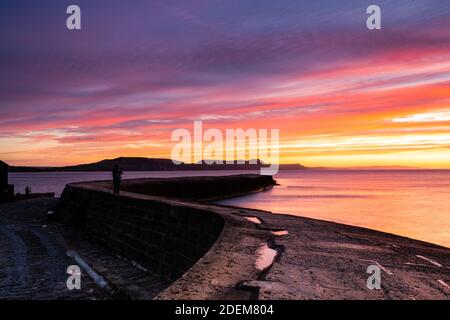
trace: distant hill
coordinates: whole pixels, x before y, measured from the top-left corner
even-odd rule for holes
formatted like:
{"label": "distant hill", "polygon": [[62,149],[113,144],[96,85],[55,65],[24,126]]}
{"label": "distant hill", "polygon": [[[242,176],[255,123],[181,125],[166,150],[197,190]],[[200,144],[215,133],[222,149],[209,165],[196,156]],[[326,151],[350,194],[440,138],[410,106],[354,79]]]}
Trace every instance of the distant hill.
{"label": "distant hill", "polygon": [[279,167],[280,170],[303,170],[308,169],[308,168],[300,164],[280,164]]}
{"label": "distant hill", "polygon": [[[9,168],[9,172],[81,172],[104,171],[111,171],[117,163],[124,171],[180,171],[213,170],[259,170],[260,168],[268,166],[258,159],[256,164],[250,164],[247,160],[245,164],[216,164],[208,165],[204,163],[188,164],[175,165],[170,159],[149,158],[141,157],[122,157],[114,159],[108,159],[93,163],[72,166],[56,167],[20,167],[12,166]],[[281,165],[279,169],[304,169],[304,167],[300,165]]]}

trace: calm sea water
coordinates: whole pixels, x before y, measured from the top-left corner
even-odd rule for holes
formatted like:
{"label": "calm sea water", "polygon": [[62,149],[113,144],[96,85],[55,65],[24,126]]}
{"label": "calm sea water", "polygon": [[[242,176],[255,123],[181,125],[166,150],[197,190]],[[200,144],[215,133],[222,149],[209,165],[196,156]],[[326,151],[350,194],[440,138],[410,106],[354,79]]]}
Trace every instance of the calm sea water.
{"label": "calm sea water", "polygon": [[[343,223],[370,228],[393,233],[450,247],[450,170],[434,171],[421,170],[407,171],[338,171],[309,170],[305,171],[282,171],[275,178],[280,185],[268,191],[232,199],[221,201],[219,203],[271,211],[275,213],[284,213]],[[16,192],[23,192],[28,184],[34,192],[55,192],[59,195],[67,183],[111,179],[110,172],[93,172],[89,173],[10,173],[10,183],[15,185]],[[225,175],[246,173],[241,171],[166,172],[124,172],[124,178],[162,177],[212,175]]]}

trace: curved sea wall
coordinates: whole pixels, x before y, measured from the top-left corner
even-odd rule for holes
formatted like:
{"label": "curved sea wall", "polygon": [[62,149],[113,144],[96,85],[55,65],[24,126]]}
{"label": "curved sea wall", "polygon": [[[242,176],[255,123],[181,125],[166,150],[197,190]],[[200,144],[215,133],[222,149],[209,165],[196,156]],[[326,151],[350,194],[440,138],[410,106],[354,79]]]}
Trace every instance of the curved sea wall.
{"label": "curved sea wall", "polygon": [[[243,218],[231,213],[232,209],[212,205],[173,199],[168,197],[176,197],[192,199],[209,199],[257,191],[270,187],[275,183],[272,177],[253,175],[240,175],[228,177],[203,177],[160,179],[140,179],[124,181],[123,190],[119,196],[111,193],[111,182],[95,182],[71,184],[67,185],[62,195],[58,213],[59,217],[86,234],[95,241],[111,249],[121,255],[135,261],[153,273],[171,282],[181,277],[185,273],[216,244],[220,249],[220,256],[236,250],[241,251],[239,259],[248,260],[249,267],[249,278],[254,278],[253,264],[255,251],[260,243],[260,239],[266,237],[268,232],[259,235],[247,244],[243,242],[245,236],[241,233],[242,229],[249,228],[254,229],[254,225]],[[216,263],[222,263],[215,257]],[[248,236],[247,242],[253,236]]]}
{"label": "curved sea wall", "polygon": [[[154,196],[193,201],[210,201],[243,195],[256,192],[262,191],[275,185],[275,182],[272,176],[265,176],[253,174],[240,174],[242,175],[222,176],[179,177],[175,178],[147,178],[124,180],[121,186],[121,190],[129,192]],[[102,182],[96,182],[96,185],[106,188],[112,188],[112,181],[104,181]]]}

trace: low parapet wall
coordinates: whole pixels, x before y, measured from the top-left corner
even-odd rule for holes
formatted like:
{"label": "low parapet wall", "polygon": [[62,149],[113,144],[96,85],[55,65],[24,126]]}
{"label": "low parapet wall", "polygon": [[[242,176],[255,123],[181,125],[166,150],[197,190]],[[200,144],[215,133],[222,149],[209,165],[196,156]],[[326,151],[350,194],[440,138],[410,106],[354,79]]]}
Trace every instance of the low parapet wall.
{"label": "low parapet wall", "polygon": [[[119,196],[111,193],[111,182],[95,182],[71,184],[67,185],[62,195],[59,211],[60,217],[88,235],[95,241],[104,245],[118,253],[137,262],[155,274],[169,281],[176,280],[192,267],[215,244],[221,247],[218,254],[222,255],[227,249],[223,245],[239,246],[244,239],[248,242],[251,237],[244,237],[239,228],[254,228],[253,224],[240,217],[230,214],[231,209],[212,205],[189,202],[167,198],[169,196],[178,197],[184,194],[191,199],[207,199],[239,193],[256,191],[267,188],[275,183],[272,177],[252,175],[241,175],[233,177],[206,177],[163,179],[141,179],[124,181],[124,190]],[[249,272],[253,274],[254,253],[260,242],[258,238],[247,245],[240,257],[250,267]],[[229,266],[231,257],[221,257]],[[217,239],[228,239],[224,242],[215,243]]]}
{"label": "low parapet wall", "polygon": [[[273,186],[275,182],[272,176],[264,176],[253,174],[240,174],[242,175],[222,176],[210,176],[188,177],[166,178],[147,178],[123,180],[121,188],[124,191],[141,194],[193,201],[209,201],[247,194],[264,190]],[[106,188],[112,188],[112,181],[105,181],[103,182],[96,182],[97,185]]]}

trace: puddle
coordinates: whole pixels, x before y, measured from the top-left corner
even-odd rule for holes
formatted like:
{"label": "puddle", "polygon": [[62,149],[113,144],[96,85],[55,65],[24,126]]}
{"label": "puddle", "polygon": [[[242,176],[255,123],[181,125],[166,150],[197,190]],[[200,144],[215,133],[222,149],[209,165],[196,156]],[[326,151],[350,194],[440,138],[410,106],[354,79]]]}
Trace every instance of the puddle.
{"label": "puddle", "polygon": [[261,220],[259,218],[255,217],[244,217],[247,221],[257,224],[261,224]]}
{"label": "puddle", "polygon": [[286,230],[281,230],[277,231],[271,231],[271,234],[275,236],[285,236],[289,235],[289,232]]}
{"label": "puddle", "polygon": [[269,267],[273,262],[277,253],[277,251],[268,247],[267,243],[265,244],[264,244],[258,249],[256,253],[257,257],[256,259],[255,266],[257,270],[262,271]]}
{"label": "puddle", "polygon": [[432,264],[438,267],[442,267],[443,266],[439,263],[429,258],[425,257],[421,255],[416,255],[416,257],[428,262],[431,264]]}
{"label": "puddle", "polygon": [[448,289],[450,289],[450,285],[448,285],[445,281],[441,280],[437,280],[440,284]]}

